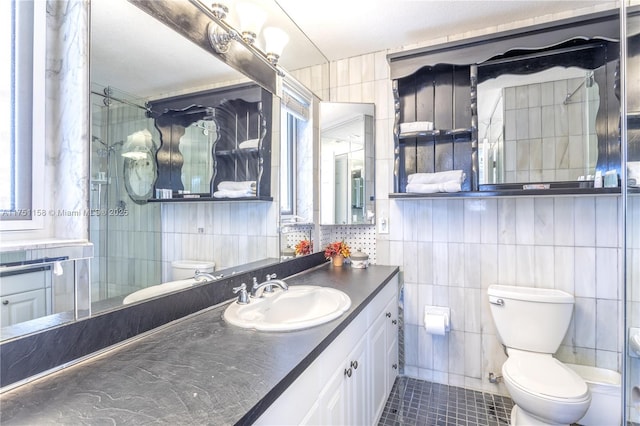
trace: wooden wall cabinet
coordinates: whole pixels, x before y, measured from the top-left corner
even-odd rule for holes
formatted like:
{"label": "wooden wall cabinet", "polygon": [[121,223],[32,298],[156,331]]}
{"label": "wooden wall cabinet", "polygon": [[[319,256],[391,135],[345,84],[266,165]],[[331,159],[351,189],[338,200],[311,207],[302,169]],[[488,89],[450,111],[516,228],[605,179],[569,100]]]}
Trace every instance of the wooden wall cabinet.
{"label": "wooden wall cabinet", "polygon": [[[618,187],[593,189],[593,179],[590,186],[585,184],[596,171],[620,171],[619,102],[616,90],[620,84],[617,77],[619,25],[617,14],[607,11],[524,28],[433,46],[388,55],[394,102],[394,191],[390,198],[407,198],[426,194],[406,194],[408,176],[414,173],[431,173],[452,170],[462,170],[466,176],[459,195],[550,195],[554,193],[584,193],[585,188],[594,193],[620,191]],[[498,77],[521,76],[540,78],[541,72],[570,68],[583,70],[585,77],[579,87],[594,87],[599,91],[581,105],[579,96],[570,103],[577,90],[574,85],[562,93],[561,83],[554,87],[554,95],[562,98],[536,102],[525,98],[527,104],[505,107],[507,101],[502,98],[488,106],[485,98],[478,98],[478,88],[486,89],[485,81],[493,81],[490,89],[496,91]],[[562,76],[555,74],[547,80],[510,80],[503,90],[534,90],[537,83],[569,82],[576,75]],[[496,128],[497,140],[487,138],[487,124],[498,106],[501,113],[495,123],[502,123],[501,132]],[[555,108],[552,119],[544,121],[539,113],[543,106],[549,111],[549,104]],[[572,136],[571,151],[562,144]],[[543,145],[549,154],[543,162]],[[456,196],[442,193],[425,196]],[[556,127],[557,132],[543,131]],[[590,148],[587,155],[578,155]],[[412,130],[407,127],[421,123]],[[582,115],[575,112],[582,107]],[[581,183],[579,173],[584,175]]]}
{"label": "wooden wall cabinet", "polygon": [[[155,185],[156,189],[171,189],[173,198],[161,201],[191,200],[243,200],[250,199],[271,200],[271,152],[272,94],[259,86],[251,84],[206,91],[154,101],[149,103],[155,119],[155,126],[160,133],[161,143],[156,155],[158,170],[158,175]],[[185,182],[186,168],[191,166],[185,160],[181,147],[186,129],[195,125],[211,138],[210,151],[198,154],[207,156],[212,168],[206,178],[205,191],[190,191],[187,187],[190,182]],[[214,198],[214,194],[218,189],[218,185],[224,181],[240,182],[245,181],[255,181],[255,195],[236,198]]]}
{"label": "wooden wall cabinet", "polygon": [[[438,65],[423,67],[413,74],[393,81],[395,113],[394,131],[396,168],[395,192],[405,192],[407,176],[413,173],[430,173],[460,169],[464,171],[467,177],[462,186],[463,191],[471,191],[473,134],[472,127],[471,66]],[[401,123],[428,122],[433,123],[433,130],[424,130],[412,132],[401,132]]]}

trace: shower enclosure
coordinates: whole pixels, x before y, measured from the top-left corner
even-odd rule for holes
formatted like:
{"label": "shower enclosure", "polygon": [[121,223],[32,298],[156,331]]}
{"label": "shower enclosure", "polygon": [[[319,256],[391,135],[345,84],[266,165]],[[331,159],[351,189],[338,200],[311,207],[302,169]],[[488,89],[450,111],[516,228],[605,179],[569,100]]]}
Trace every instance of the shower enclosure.
{"label": "shower enclosure", "polygon": [[161,282],[161,243],[160,204],[135,201],[128,195],[124,180],[125,156],[128,148],[127,139],[136,132],[147,130],[151,133],[155,146],[159,144],[159,136],[152,119],[148,118],[144,101],[114,88],[93,83],[91,99],[92,129],[91,146],[90,239],[94,246],[91,287],[93,311],[99,311],[120,304],[122,297],[141,288]]}
{"label": "shower enclosure", "polygon": [[634,0],[629,7],[622,1],[622,56],[624,60],[625,77],[621,92],[623,96],[623,119],[621,123],[622,145],[622,164],[627,166],[622,169],[622,202],[623,208],[625,262],[624,291],[624,334],[625,342],[623,356],[624,378],[624,405],[627,424],[640,424],[640,418],[640,95],[640,81],[637,77],[640,73],[640,2]]}

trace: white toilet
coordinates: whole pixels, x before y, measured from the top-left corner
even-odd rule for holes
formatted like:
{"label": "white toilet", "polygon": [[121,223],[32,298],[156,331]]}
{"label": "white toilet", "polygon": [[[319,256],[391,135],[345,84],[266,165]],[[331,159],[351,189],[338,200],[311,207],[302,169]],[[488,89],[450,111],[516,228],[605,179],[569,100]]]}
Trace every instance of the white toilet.
{"label": "white toilet", "polygon": [[213,273],[215,269],[215,262],[188,260],[176,260],[171,262],[171,274],[172,272],[171,280],[175,281],[183,279],[193,278],[197,272]]}
{"label": "white toilet", "polygon": [[490,307],[500,341],[507,349],[508,358],[502,367],[503,380],[515,404],[511,416],[511,425],[568,425],[577,421],[586,413],[591,402],[591,395],[585,381],[574,371],[553,357],[561,343],[568,328],[572,316],[574,301],[573,296],[560,290],[498,285],[493,285],[488,288]]}

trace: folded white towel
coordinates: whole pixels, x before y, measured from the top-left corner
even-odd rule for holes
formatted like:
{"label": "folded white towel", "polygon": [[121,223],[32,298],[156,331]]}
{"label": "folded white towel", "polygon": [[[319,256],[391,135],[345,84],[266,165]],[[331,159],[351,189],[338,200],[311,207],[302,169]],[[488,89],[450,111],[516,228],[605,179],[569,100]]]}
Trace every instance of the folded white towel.
{"label": "folded white towel", "polygon": [[213,198],[232,198],[253,197],[256,195],[255,191],[245,190],[220,190],[213,193]]}
{"label": "folded white towel", "polygon": [[425,121],[418,121],[414,122],[406,122],[400,124],[400,133],[409,133],[414,132],[429,131],[433,130],[433,122]]}
{"label": "folded white towel", "polygon": [[465,178],[465,173],[461,170],[453,170],[449,171],[440,172],[432,173],[417,173],[408,175],[408,184],[429,184],[449,182],[454,182],[463,183]]}
{"label": "folded white towel", "polygon": [[449,182],[433,183],[417,183],[407,184],[406,189],[406,193],[434,193],[445,192],[449,193],[456,192],[460,192],[462,188],[460,182],[450,181]]}
{"label": "folded white towel", "polygon": [[237,182],[233,181],[223,181],[218,184],[218,190],[245,191],[251,191],[256,192],[256,181],[241,181]]}
{"label": "folded white towel", "polygon": [[259,143],[259,139],[250,139],[240,143],[238,147],[241,149],[257,148]]}

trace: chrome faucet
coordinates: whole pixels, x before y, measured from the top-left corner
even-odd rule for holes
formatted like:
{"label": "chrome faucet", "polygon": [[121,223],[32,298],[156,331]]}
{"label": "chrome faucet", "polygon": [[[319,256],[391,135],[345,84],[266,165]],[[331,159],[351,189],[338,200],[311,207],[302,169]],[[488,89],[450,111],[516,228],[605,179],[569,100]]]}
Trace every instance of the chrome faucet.
{"label": "chrome faucet", "polygon": [[246,287],[245,283],[242,283],[241,285],[232,289],[233,294],[238,294],[238,298],[236,302],[237,303],[243,305],[243,304],[247,304],[250,302],[247,294]]}
{"label": "chrome faucet", "polygon": [[288,285],[282,280],[276,278],[276,274],[268,274],[264,282],[259,284],[255,276],[253,279],[253,284],[251,290],[251,297],[256,298],[263,297],[263,292],[272,292],[273,290],[272,286],[275,285],[286,291],[288,289]]}
{"label": "chrome faucet", "polygon": [[221,274],[216,276],[209,273],[204,272],[200,272],[198,269],[195,274],[194,279],[198,282],[212,282],[219,279],[223,277],[223,275]]}

